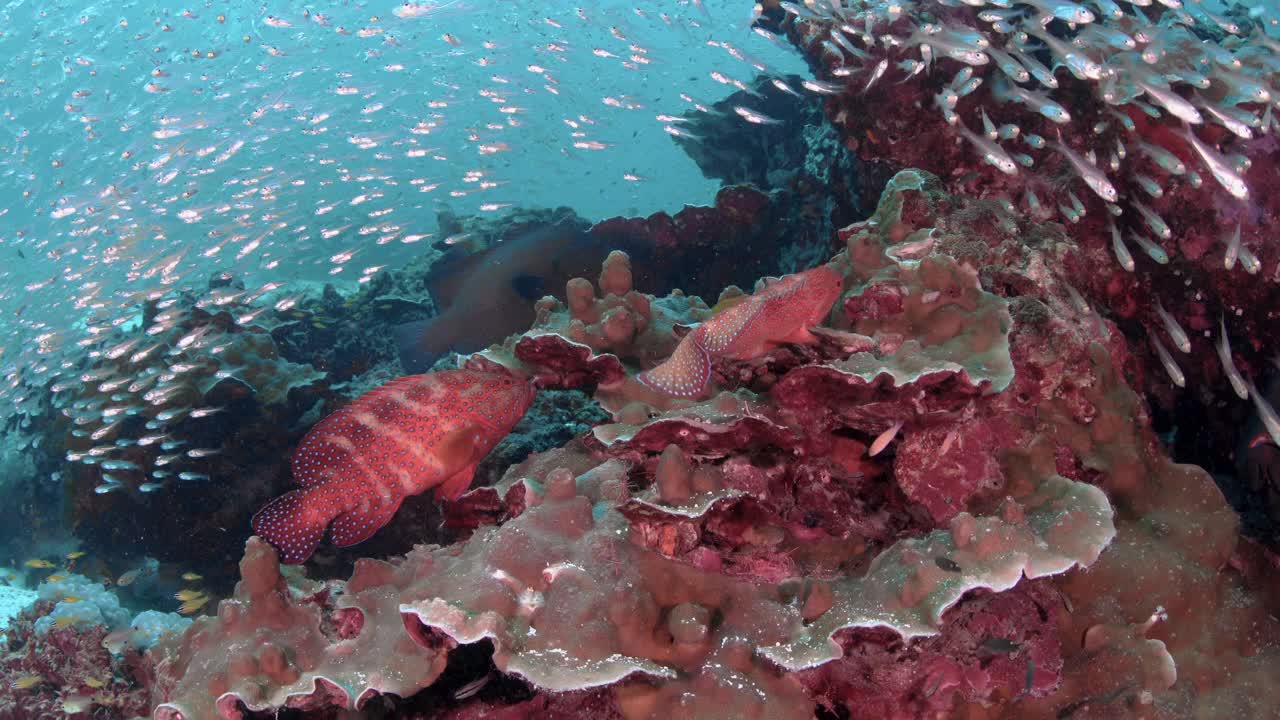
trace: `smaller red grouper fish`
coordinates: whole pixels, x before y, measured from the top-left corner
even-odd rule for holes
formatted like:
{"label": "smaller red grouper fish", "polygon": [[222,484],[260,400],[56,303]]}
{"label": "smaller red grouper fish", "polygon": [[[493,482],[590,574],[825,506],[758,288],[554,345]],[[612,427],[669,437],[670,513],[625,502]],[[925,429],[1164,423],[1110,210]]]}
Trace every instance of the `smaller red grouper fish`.
{"label": "smaller red grouper fish", "polygon": [[699,326],[683,338],[670,357],[661,364],[636,376],[639,381],[654,390],[673,397],[697,397],[707,390],[711,372],[711,359],[715,357],[742,360],[758,357],[783,343],[812,344],[817,340],[808,329],[823,321],[843,290],[843,276],[827,264],[803,272],[786,276],[770,282],[753,294],[727,308]]}
{"label": "smaller red grouper fish", "polygon": [[335,545],[350,546],[365,540],[390,521],[405,498],[434,488],[438,498],[455,499],[468,488],[478,463],[503,439],[531,406],[535,390],[529,382],[501,372],[450,370],[400,378],[362,395],[351,404],[325,418],[307,433],[291,458],[293,476],[300,487],[267,503],[252,519],[253,532],[275,546],[285,564],[300,564],[312,555],[327,527]]}

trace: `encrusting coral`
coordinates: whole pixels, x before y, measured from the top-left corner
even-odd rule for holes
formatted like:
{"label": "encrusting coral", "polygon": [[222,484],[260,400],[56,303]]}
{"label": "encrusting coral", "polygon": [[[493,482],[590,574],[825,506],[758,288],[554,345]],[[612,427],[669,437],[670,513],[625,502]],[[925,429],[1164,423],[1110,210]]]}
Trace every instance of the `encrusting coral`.
{"label": "encrusting coral", "polygon": [[[1042,280],[1002,298],[949,249],[987,223],[1009,222],[1003,233],[1034,232],[1034,227],[943,192],[926,173],[908,173],[892,181],[875,217],[841,232],[847,248],[832,260],[846,287],[807,345],[781,344],[757,356],[715,360],[716,391],[704,399],[663,399],[634,381],[635,374],[662,362],[685,332],[673,318],[708,320],[711,311],[695,299],[638,297],[625,281],[625,256],[610,257],[596,293],[587,281],[571,283],[575,308],[543,300],[539,327],[466,361],[493,372],[498,363],[541,384],[594,387],[614,417],[561,448],[541,452],[512,467],[496,486],[473,489],[449,510],[470,537],[449,547],[421,546],[400,559],[359,561],[349,582],[318,583],[281,577],[273,549],[251,539],[237,595],[170,644],[156,649],[158,718],[235,716],[238,708],[357,706],[377,692],[407,697],[435,682],[454,649],[488,641],[496,671],[522,678],[563,712],[607,712],[611,716],[810,718],[818,705],[859,718],[917,716],[985,706],[990,717],[1051,717],[1128,708],[1150,717],[1181,717],[1241,707],[1256,683],[1272,682],[1279,629],[1254,587],[1259,575],[1234,570],[1235,518],[1207,474],[1163,457],[1139,401],[1117,372],[1130,361],[1118,333],[1078,307],[1047,270],[1063,245],[1028,248],[991,272]],[[609,314],[629,317],[627,333],[605,331]],[[502,709],[501,699],[477,696],[467,707]],[[1247,643],[1225,641],[1244,627],[1253,627]]]}
{"label": "encrusting coral", "polygon": [[374,693],[407,695],[429,685],[444,670],[446,646],[427,648],[410,640],[399,620],[397,596],[380,586],[366,587],[357,574],[334,600],[334,588],[306,580],[290,584],[282,574],[276,550],[253,537],[240,564],[242,578],[232,599],[220,602],[217,615],[200,618],[179,638],[170,636],[167,643],[154,649],[157,680],[152,689],[156,719],[236,717],[240,703],[251,710],[278,707],[360,707]]}

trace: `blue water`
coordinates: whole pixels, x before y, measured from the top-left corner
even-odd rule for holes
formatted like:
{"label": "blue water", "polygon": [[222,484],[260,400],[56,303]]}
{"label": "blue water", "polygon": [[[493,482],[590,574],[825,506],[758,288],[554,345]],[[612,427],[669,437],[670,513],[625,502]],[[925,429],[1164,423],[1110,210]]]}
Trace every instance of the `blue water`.
{"label": "blue water", "polygon": [[665,131],[657,115],[678,115],[735,89],[710,78],[712,70],[749,83],[757,68],[710,43],[729,42],[757,64],[781,73],[804,67],[798,55],[749,31],[750,7],[724,0],[663,3],[514,4],[489,0],[454,0],[416,17],[399,17],[396,3],[214,3],[185,9],[174,3],[9,3],[4,9],[0,52],[10,59],[0,80],[5,104],[0,133],[0,319],[5,365],[44,332],[46,349],[81,339],[68,326],[134,313],[134,293],[203,283],[213,270],[230,270],[251,286],[309,277],[352,288],[369,267],[403,264],[434,238],[437,212],[502,214],[512,209],[569,206],[588,220],[678,210],[686,203],[708,203],[716,189]]}

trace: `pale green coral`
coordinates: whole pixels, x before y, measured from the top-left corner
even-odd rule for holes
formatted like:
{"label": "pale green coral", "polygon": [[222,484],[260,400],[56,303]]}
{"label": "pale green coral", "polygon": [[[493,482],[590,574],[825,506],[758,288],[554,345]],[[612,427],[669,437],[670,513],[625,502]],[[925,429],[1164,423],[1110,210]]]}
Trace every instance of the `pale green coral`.
{"label": "pale green coral", "polygon": [[850,293],[855,298],[871,285],[890,284],[900,288],[902,311],[889,317],[855,320],[853,327],[858,333],[873,337],[881,347],[893,347],[892,351],[884,355],[868,352],[856,353],[831,366],[857,376],[869,383],[882,374],[889,374],[897,386],[908,384],[929,373],[941,371],[963,373],[974,386],[984,386],[987,393],[1000,392],[1009,386],[1015,375],[1008,342],[1012,324],[1007,301],[982,289],[976,271],[946,256],[934,255],[923,259],[894,262],[877,272],[868,283]]}
{"label": "pale green coral", "polygon": [[830,639],[836,632],[849,628],[889,627],[907,639],[936,633],[943,613],[971,589],[984,588],[999,592],[1011,588],[1023,577],[1036,578],[1062,573],[1077,565],[1085,567],[1093,563],[1115,535],[1112,509],[1104,493],[1094,486],[1053,476],[1044,479],[1035,493],[1020,502],[1008,499],[998,516],[975,517],[963,512],[952,520],[948,529],[938,529],[922,537],[900,541],[876,557],[865,576],[832,582],[834,606],[791,641],[760,650],[766,656],[791,670],[810,667],[841,657],[841,647]]}

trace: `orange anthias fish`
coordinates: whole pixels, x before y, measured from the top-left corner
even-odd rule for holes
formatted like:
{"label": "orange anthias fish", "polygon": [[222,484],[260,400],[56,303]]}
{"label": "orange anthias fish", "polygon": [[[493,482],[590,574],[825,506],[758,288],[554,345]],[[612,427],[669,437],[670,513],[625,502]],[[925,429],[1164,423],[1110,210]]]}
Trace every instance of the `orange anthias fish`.
{"label": "orange anthias fish", "polygon": [[509,432],[532,404],[534,389],[530,383],[502,372],[453,370],[402,377],[363,395],[350,405],[325,418],[306,435],[292,457],[293,476],[302,489],[291,491],[268,503],[252,520],[253,531],[276,547],[284,564],[302,564],[314,551],[328,525],[333,543],[345,547],[365,540],[391,520],[404,498],[434,488],[438,498],[455,499],[468,488],[477,465]]}
{"label": "orange anthias fish", "polygon": [[701,325],[684,337],[670,357],[660,365],[639,375],[640,382],[654,390],[673,397],[697,397],[706,391],[710,380],[711,360],[716,357],[741,360],[756,358],[783,343],[810,344],[816,341],[809,329],[823,320],[843,290],[843,277],[826,264],[804,272],[786,276],[770,283],[749,297],[733,304]]}

